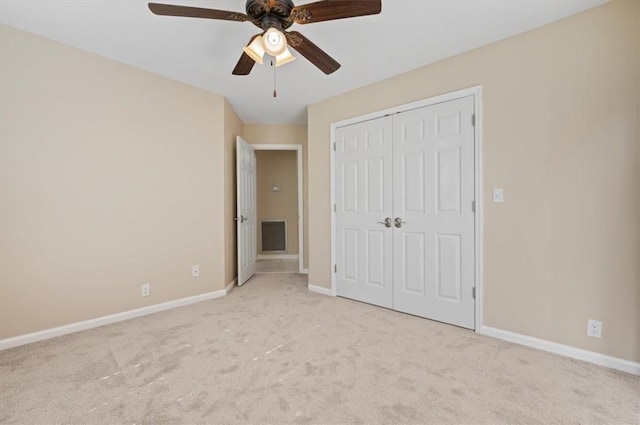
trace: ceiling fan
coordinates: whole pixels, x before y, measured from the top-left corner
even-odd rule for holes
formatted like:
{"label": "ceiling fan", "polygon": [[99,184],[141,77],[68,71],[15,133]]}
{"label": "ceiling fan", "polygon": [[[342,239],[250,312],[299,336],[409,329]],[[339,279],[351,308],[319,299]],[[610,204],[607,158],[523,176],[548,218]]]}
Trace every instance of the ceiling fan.
{"label": "ceiling fan", "polygon": [[287,45],[293,48],[326,74],[331,74],[339,68],[340,64],[298,31],[285,31],[294,24],[305,24],[347,18],[377,14],[381,12],[381,0],[322,0],[297,6],[290,0],[246,0],[246,13],[168,4],[149,3],[149,8],[154,14],[159,15],[202,18],[243,22],[248,21],[260,28],[263,32],[255,35],[251,38],[232,73],[236,75],[248,75],[256,62],[262,63],[265,52],[275,58],[275,67],[295,59],[288,50]]}

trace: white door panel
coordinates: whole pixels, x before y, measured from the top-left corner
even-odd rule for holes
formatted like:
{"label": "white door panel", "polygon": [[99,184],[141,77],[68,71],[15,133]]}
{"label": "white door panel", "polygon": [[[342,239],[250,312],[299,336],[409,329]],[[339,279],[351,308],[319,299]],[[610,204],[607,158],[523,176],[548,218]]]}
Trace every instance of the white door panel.
{"label": "white door panel", "polygon": [[238,272],[238,286],[242,285],[255,274],[257,255],[257,196],[256,187],[257,183],[256,164],[256,158],[254,148],[238,136],[236,144],[237,196],[237,250]]}
{"label": "white door panel", "polygon": [[341,128],[336,131],[336,223],[337,293],[342,296],[390,308],[392,304],[392,229],[384,225],[385,218],[392,216],[391,135],[391,117]]}
{"label": "white door panel", "polygon": [[[474,99],[469,97],[442,103],[336,129],[335,171],[337,287],[338,295],[473,329],[475,325],[475,307],[473,289],[475,280],[474,215],[472,204],[474,197],[474,130],[472,122]],[[382,223],[386,217],[392,218],[392,228],[385,227]]]}
{"label": "white door panel", "polygon": [[474,195],[474,134],[472,118],[474,104],[472,96],[411,111],[394,116],[394,181],[399,183],[394,186],[394,215],[404,222],[401,227],[394,229],[394,265],[402,264],[394,269],[394,309],[469,328],[475,328],[473,289],[475,279],[474,264],[474,214],[472,210]]}

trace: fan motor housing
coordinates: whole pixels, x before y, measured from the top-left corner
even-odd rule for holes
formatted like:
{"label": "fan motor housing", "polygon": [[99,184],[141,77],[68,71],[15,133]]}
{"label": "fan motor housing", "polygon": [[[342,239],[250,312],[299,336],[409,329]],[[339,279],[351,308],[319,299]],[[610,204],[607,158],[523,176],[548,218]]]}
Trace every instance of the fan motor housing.
{"label": "fan motor housing", "polygon": [[246,13],[255,24],[260,27],[264,26],[262,23],[263,19],[268,16],[276,19],[280,22],[283,29],[288,28],[293,22],[289,18],[292,10],[295,6],[291,0],[246,0]]}

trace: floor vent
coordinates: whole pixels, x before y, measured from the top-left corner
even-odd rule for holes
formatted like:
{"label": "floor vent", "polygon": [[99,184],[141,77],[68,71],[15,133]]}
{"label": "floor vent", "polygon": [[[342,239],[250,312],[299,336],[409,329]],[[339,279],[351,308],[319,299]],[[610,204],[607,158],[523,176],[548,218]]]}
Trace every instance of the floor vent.
{"label": "floor vent", "polygon": [[287,252],[286,241],[286,220],[266,220],[261,222],[261,252]]}

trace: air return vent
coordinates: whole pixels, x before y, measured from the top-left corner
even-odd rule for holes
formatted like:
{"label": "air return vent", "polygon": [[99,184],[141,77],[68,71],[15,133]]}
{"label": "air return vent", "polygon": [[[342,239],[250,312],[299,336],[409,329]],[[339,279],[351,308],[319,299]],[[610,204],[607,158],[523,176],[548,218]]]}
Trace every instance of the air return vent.
{"label": "air return vent", "polygon": [[266,220],[261,222],[261,252],[287,252],[286,241],[287,237],[286,220]]}

